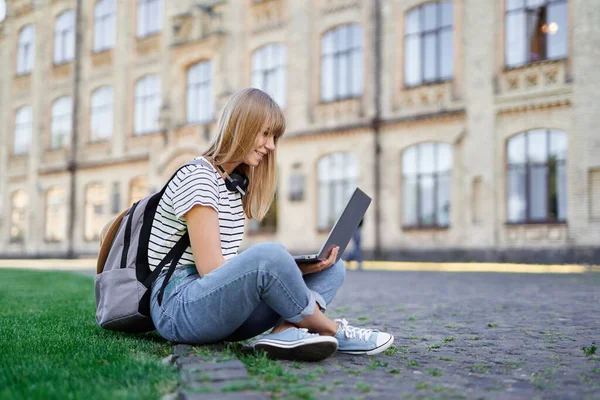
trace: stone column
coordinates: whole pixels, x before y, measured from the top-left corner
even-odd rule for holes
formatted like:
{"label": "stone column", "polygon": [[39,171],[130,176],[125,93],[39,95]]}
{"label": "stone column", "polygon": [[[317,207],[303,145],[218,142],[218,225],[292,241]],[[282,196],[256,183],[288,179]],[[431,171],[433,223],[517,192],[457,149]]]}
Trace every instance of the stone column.
{"label": "stone column", "polygon": [[[462,51],[462,64],[463,88],[466,107],[466,137],[464,138],[462,154],[468,154],[470,159],[459,161],[465,165],[463,185],[459,188],[464,192],[464,198],[471,199],[473,183],[477,176],[481,176],[481,203],[487,205],[487,212],[483,213],[479,224],[473,226],[469,212],[461,225],[464,226],[465,247],[493,248],[497,243],[496,236],[498,227],[497,212],[499,205],[495,193],[498,182],[497,173],[501,162],[497,156],[502,150],[495,148],[494,134],[495,120],[493,79],[495,48],[494,12],[491,1],[471,0],[463,0]],[[467,204],[453,204],[453,208],[467,207]]]}
{"label": "stone column", "polygon": [[600,168],[600,83],[598,79],[600,72],[600,16],[600,3],[583,0],[573,0],[568,11],[574,14],[570,20],[575,22],[569,29],[573,37],[573,47],[567,50],[572,61],[573,71],[573,111],[572,132],[567,132],[569,136],[569,147],[567,161],[568,213],[569,241],[576,246],[600,246],[600,220],[591,213],[591,202],[600,200],[592,197],[592,192],[598,193],[598,188],[592,187],[594,185],[590,179],[592,172]]}

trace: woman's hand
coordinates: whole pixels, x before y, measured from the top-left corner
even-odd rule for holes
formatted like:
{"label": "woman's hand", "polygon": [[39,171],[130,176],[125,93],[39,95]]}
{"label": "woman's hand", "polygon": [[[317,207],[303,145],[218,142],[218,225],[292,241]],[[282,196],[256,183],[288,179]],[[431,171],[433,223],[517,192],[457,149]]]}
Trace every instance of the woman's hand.
{"label": "woman's hand", "polygon": [[339,250],[339,246],[335,246],[337,247],[332,248],[327,259],[316,263],[302,263],[298,264],[299,267],[303,275],[305,275],[321,271],[332,266],[336,261]]}

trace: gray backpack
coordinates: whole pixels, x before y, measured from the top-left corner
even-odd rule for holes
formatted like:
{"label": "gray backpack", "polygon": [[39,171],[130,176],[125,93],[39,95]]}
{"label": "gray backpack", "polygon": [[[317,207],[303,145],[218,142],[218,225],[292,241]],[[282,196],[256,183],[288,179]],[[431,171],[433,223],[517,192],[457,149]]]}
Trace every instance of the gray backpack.
{"label": "gray backpack", "polygon": [[101,246],[97,263],[97,274],[95,278],[96,320],[100,327],[105,329],[132,333],[147,332],[155,329],[150,313],[150,301],[151,287],[163,268],[170,262],[169,269],[158,296],[159,305],[161,304],[164,290],[179,260],[189,245],[189,237],[187,231],[155,269],[150,271],[148,260],[148,248],[151,228],[158,204],[168,184],[181,168],[190,165],[209,165],[205,160],[193,160],[180,167],[173,175],[160,191],[143,198],[124,211],[106,226],[101,237]]}

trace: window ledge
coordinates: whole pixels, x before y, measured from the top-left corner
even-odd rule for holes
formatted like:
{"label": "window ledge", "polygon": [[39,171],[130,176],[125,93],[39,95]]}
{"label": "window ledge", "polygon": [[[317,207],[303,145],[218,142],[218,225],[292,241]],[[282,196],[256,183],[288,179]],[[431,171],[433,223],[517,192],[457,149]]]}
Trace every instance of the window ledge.
{"label": "window ledge", "polygon": [[568,225],[566,219],[565,221],[547,220],[543,220],[541,221],[524,221],[514,222],[506,221],[504,225],[510,227],[529,226],[552,225],[559,226],[564,226]]}
{"label": "window ledge", "polygon": [[265,228],[263,229],[256,230],[250,231],[248,231],[248,236],[257,237],[257,236],[266,235],[272,235],[278,232],[276,228]]}
{"label": "window ledge", "polygon": [[141,35],[136,35],[136,39],[139,41],[143,41],[147,39],[151,38],[158,35],[163,31],[161,30],[156,30],[158,31],[146,32],[145,34]]}
{"label": "window ledge", "polygon": [[412,85],[405,85],[404,84],[403,89],[408,91],[424,87],[438,86],[453,82],[454,78],[449,78],[445,79],[441,79],[429,82],[424,82]]}
{"label": "window ledge", "polygon": [[449,230],[450,229],[450,225],[404,225],[400,228],[404,231],[441,231]]}
{"label": "window ledge", "polygon": [[515,71],[520,70],[524,70],[538,66],[540,66],[566,62],[568,58],[564,57],[562,58],[550,59],[535,61],[530,62],[525,64],[513,66],[509,66],[505,65],[504,68],[504,72]]}

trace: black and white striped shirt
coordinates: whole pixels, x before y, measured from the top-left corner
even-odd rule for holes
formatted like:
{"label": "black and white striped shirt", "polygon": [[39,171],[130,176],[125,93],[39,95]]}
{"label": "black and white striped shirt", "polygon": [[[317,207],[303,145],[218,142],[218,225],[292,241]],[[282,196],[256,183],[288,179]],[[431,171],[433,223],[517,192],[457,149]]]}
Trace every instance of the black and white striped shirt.
{"label": "black and white striped shirt", "polygon": [[[212,165],[194,165],[183,167],[169,183],[158,205],[151,231],[148,253],[150,270],[154,270],[168,252],[185,233],[187,229],[185,214],[195,205],[210,206],[218,212],[220,231],[221,246],[223,257],[228,260],[237,254],[240,245],[243,238],[245,217],[240,192],[228,190],[223,179]],[[195,263],[190,245],[179,261],[178,266]],[[202,156],[195,159],[204,159]]]}

